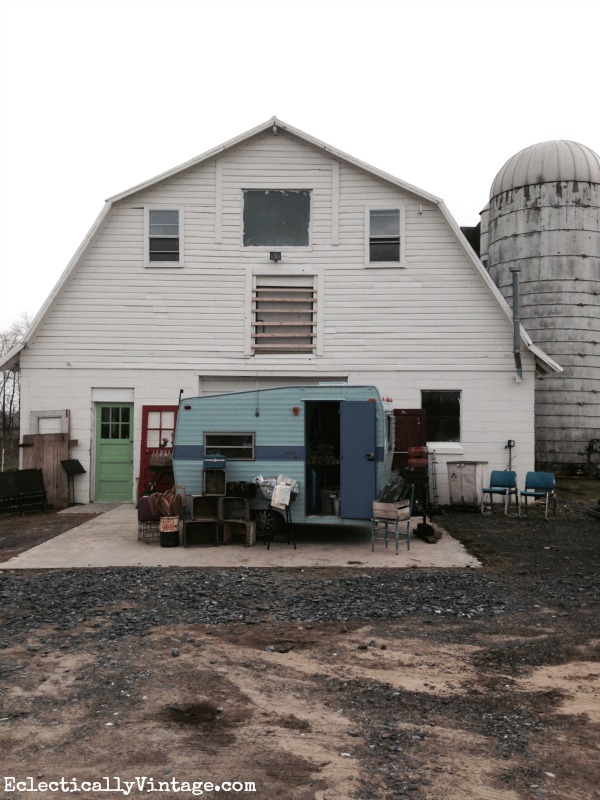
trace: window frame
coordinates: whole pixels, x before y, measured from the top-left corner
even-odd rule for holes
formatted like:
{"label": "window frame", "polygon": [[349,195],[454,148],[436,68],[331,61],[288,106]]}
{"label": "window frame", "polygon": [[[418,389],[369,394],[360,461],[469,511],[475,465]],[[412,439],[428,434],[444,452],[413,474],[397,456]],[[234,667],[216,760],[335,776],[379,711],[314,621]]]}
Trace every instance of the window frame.
{"label": "window frame", "polygon": [[[155,269],[175,269],[184,267],[184,211],[183,207],[163,204],[154,204],[145,207],[144,232],[144,262],[146,268]],[[155,211],[174,211],[178,212],[178,237],[166,235],[161,237],[152,237],[150,230],[150,222],[151,212]],[[161,261],[156,260],[151,260],[150,243],[151,238],[178,238],[178,259]]]}
{"label": "window frame", "polygon": [[[438,442],[441,444],[455,445],[461,443],[462,429],[462,390],[421,389],[421,409],[426,410],[426,440],[428,443],[433,442]],[[434,420],[442,419],[441,415],[433,413],[424,403],[426,393],[428,395],[454,395],[458,405],[458,413],[456,421],[458,428],[457,438],[445,438],[438,435],[433,436],[431,426]],[[435,432],[437,434],[441,432],[440,422]],[[451,415],[445,415],[449,418]]]}
{"label": "window frame", "polygon": [[[132,408],[124,404],[122,405],[102,405],[100,412],[100,440],[104,442],[109,441],[128,441],[132,440],[133,421]],[[105,413],[110,418],[104,419]],[[116,431],[119,435],[113,435]]]}
{"label": "window frame", "polygon": [[[172,451],[176,426],[177,407],[149,406],[144,406],[146,413],[142,433],[142,447],[148,450],[157,449]],[[156,443],[151,444],[148,440],[149,434],[153,432],[157,434],[157,438]],[[168,414],[172,415],[173,419],[171,424],[167,424],[164,418]],[[151,417],[156,414],[158,415],[158,425],[150,424],[155,421]]]}
{"label": "window frame", "polygon": [[[379,203],[365,207],[365,263],[366,267],[375,269],[380,268],[401,268],[405,266],[405,209],[404,205]],[[399,259],[391,261],[387,260],[377,261],[371,261],[371,256],[370,249],[372,236],[371,235],[371,213],[375,211],[393,211],[398,213],[399,225]]]}
{"label": "window frame", "polygon": [[[203,440],[204,456],[220,454],[224,456],[227,461],[256,461],[256,432],[244,431],[204,431],[203,436]],[[227,445],[222,443],[211,445],[207,444],[207,437],[211,436],[216,437],[249,437],[251,441],[249,445]],[[237,449],[242,449],[247,446],[250,450],[250,457],[232,456],[228,455],[228,450]]]}
{"label": "window frame", "polygon": [[[303,186],[301,187],[288,188],[274,187],[245,187],[241,189],[241,198],[240,203],[241,213],[240,236],[240,250],[243,252],[260,252],[281,251],[288,250],[294,252],[307,252],[312,251],[313,247],[312,242],[312,232],[314,207],[313,202],[313,189]],[[244,240],[245,232],[245,200],[247,192],[264,193],[307,193],[309,202],[309,215],[307,232],[308,234],[308,243],[305,245],[297,245],[277,243],[256,245],[246,245]]]}

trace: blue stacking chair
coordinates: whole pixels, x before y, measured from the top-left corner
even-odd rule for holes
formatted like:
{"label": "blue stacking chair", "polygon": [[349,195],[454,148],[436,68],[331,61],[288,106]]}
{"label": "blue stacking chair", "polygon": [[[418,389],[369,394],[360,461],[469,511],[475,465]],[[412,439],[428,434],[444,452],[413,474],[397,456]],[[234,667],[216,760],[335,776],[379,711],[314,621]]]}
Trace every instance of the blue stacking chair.
{"label": "blue stacking chair", "polygon": [[517,475],[515,471],[503,470],[492,470],[490,477],[489,486],[482,489],[481,513],[484,513],[484,505],[487,494],[490,500],[490,510],[493,514],[493,496],[497,494],[504,497],[504,512],[507,516],[511,495],[514,495],[517,508],[517,513],[519,513],[519,496],[517,486]]}
{"label": "blue stacking chair", "polygon": [[521,498],[525,497],[525,514],[527,514],[527,506],[528,498],[532,497],[535,500],[545,500],[545,519],[548,519],[548,512],[550,500],[553,501],[554,518],[556,518],[557,510],[557,505],[555,487],[555,477],[554,473],[546,472],[531,471],[526,474],[525,488],[520,492]]}

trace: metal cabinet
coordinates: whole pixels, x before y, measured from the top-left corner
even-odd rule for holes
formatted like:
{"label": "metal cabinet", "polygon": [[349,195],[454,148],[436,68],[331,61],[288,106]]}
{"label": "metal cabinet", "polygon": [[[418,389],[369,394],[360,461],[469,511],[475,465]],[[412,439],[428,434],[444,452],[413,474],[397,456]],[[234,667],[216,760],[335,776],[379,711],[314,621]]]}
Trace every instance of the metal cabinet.
{"label": "metal cabinet", "polygon": [[454,505],[478,508],[481,502],[482,491],[484,483],[484,469],[488,462],[484,461],[447,461],[450,504]]}

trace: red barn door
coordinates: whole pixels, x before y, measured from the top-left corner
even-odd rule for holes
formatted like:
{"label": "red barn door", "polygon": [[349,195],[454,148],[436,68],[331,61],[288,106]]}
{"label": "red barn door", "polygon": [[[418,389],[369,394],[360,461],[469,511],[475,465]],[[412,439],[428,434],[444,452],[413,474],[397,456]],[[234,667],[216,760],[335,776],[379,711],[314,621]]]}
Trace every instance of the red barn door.
{"label": "red barn door", "polygon": [[407,452],[410,447],[426,446],[426,412],[421,409],[394,409],[395,427],[395,439],[393,469],[400,470],[407,467]]}
{"label": "red barn door", "polygon": [[[156,477],[156,472],[151,469],[150,461],[153,455],[172,455],[178,405],[153,405],[142,407],[142,429],[140,463],[140,476],[138,484],[138,495],[141,496],[146,488]],[[167,490],[172,484],[172,471],[166,470],[155,489],[160,492]]]}

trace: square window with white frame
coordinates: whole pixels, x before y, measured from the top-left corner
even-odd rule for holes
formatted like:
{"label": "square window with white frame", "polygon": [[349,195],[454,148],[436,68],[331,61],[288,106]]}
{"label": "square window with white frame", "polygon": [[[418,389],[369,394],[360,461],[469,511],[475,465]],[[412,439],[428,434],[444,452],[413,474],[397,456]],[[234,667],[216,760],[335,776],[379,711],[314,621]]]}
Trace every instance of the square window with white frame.
{"label": "square window with white frame", "polygon": [[180,266],[182,262],[181,214],[179,209],[151,208],[147,210],[147,264],[153,266]]}
{"label": "square window with white frame", "polygon": [[243,247],[276,247],[307,248],[310,244],[311,191],[307,190],[248,190],[243,190]]}
{"label": "square window with white frame", "polygon": [[368,209],[368,248],[367,263],[399,265],[402,261],[403,238],[402,233],[403,218],[402,209],[398,208]]}
{"label": "square window with white frame", "polygon": [[461,392],[457,390],[421,390],[421,407],[426,411],[426,438],[428,442],[459,442],[461,438]]}

